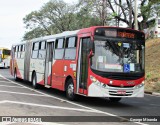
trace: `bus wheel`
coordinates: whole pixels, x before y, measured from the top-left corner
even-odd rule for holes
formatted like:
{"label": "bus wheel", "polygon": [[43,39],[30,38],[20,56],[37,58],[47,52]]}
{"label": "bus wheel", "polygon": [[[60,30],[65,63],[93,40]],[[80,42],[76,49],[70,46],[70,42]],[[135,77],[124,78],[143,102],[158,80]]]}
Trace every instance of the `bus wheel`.
{"label": "bus wheel", "polygon": [[120,98],[112,97],[108,98],[110,99],[110,101],[114,102],[118,102],[122,99]]}
{"label": "bus wheel", "polygon": [[15,81],[18,81],[17,73],[16,68],[14,72],[14,77]]}
{"label": "bus wheel", "polygon": [[66,84],[66,96],[69,100],[73,100],[72,101],[76,99],[76,95],[74,93],[74,87],[73,80],[71,79],[69,79]]}
{"label": "bus wheel", "polygon": [[32,85],[34,89],[37,89],[38,88],[37,79],[36,73],[34,71],[32,78]]}

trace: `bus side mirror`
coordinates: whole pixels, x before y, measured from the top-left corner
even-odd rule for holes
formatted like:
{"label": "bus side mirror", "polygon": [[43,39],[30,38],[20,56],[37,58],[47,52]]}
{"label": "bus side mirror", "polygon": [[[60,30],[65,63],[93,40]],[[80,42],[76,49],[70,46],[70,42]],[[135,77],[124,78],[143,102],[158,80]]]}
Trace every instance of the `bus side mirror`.
{"label": "bus side mirror", "polygon": [[90,41],[89,44],[89,52],[90,50],[89,57],[90,57],[94,56],[95,50],[95,46],[93,41]]}
{"label": "bus side mirror", "polygon": [[89,49],[91,52],[91,49],[94,53],[95,49],[95,46],[93,41],[90,41],[89,44]]}

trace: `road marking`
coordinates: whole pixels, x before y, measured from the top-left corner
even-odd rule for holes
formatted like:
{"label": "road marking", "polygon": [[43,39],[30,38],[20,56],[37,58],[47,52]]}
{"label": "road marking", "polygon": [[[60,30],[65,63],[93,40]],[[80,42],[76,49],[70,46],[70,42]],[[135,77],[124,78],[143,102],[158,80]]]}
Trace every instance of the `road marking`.
{"label": "road marking", "polygon": [[27,95],[35,96],[39,96],[48,97],[50,96],[36,94],[25,93],[17,92],[4,91],[1,91],[0,89],[0,93],[9,93],[22,95],[26,95],[29,96]]}
{"label": "road marking", "polygon": [[160,107],[160,105],[156,104],[148,104],[150,105]]}
{"label": "road marking", "polygon": [[14,86],[4,85],[0,85],[0,87],[9,87],[13,88],[11,87],[16,88],[23,88],[25,87],[18,86]]}
{"label": "road marking", "polygon": [[[38,93],[44,95],[44,96],[53,98],[59,100],[63,102],[67,102],[67,103],[75,105],[81,107],[92,110],[96,110],[79,104],[77,104],[73,102],[63,99],[53,96],[50,95],[39,91],[25,86],[10,80],[6,78],[0,74],[0,77],[2,77],[7,80],[14,84],[18,85],[30,90]],[[111,117],[112,115],[112,114],[108,113]],[[115,115],[113,115],[113,116],[117,116]],[[14,91],[14,93],[15,93],[15,92]]]}
{"label": "road marking", "polygon": [[[2,102],[0,101],[1,104],[5,103],[18,104],[26,105],[30,106],[34,106],[47,108],[58,109],[68,110],[75,111],[87,112],[90,113],[88,112],[94,113],[98,113],[96,111],[83,109],[76,108],[72,108],[57,106],[46,105],[40,104],[31,103],[21,102],[15,101],[3,100]],[[103,114],[102,112],[101,114]]]}
{"label": "road marking", "polygon": [[[92,108],[78,104],[75,103],[67,100],[63,99],[53,96],[50,95],[39,91],[34,89],[32,89],[23,85],[20,84],[12,81],[6,78],[0,74],[0,78],[1,77],[11,82],[20,86],[26,87],[25,88],[36,92],[47,96],[52,98],[55,99],[62,101],[64,101],[70,104],[85,108],[91,110],[95,111],[99,113],[102,113],[106,115],[113,116],[119,118],[126,119],[124,118],[119,116],[111,113],[106,112]],[[138,122],[134,122],[134,123],[142,125],[149,125],[147,124]]]}
{"label": "road marking", "polygon": [[0,83],[3,82],[8,83],[12,83],[9,81],[0,81]]}

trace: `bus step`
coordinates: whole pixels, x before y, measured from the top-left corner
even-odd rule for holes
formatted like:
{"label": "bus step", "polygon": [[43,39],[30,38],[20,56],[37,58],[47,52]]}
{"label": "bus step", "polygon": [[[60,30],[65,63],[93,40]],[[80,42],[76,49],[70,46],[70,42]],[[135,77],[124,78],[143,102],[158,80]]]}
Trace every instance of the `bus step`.
{"label": "bus step", "polygon": [[51,86],[49,85],[45,85],[46,88],[51,88]]}

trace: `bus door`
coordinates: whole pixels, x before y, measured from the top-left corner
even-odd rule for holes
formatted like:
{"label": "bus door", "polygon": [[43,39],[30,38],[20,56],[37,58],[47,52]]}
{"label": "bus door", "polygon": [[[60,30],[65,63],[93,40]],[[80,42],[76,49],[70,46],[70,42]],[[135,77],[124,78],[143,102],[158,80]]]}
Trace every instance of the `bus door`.
{"label": "bus door", "polygon": [[88,73],[88,69],[89,57],[88,59],[89,51],[89,44],[91,39],[89,38],[91,37],[87,37],[83,38],[80,38],[80,42],[78,62],[77,82],[77,93],[83,94],[87,94],[87,85]]}
{"label": "bus door", "polygon": [[51,72],[52,68],[52,64],[53,54],[53,49],[54,41],[52,40],[48,41],[50,42],[47,41],[46,53],[46,57],[45,70],[45,87],[50,88],[52,83],[52,70]]}

